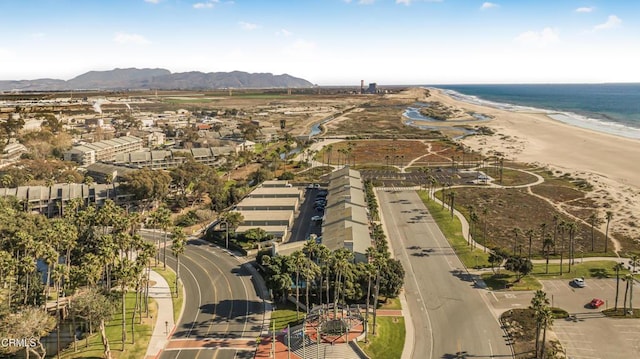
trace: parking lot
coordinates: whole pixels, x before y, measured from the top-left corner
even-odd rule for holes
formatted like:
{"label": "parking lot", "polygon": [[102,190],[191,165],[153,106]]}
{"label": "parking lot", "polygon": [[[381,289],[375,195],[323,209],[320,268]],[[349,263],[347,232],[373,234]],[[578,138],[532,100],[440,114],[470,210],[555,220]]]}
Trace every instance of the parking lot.
{"label": "parking lot", "polygon": [[[600,311],[614,306],[616,285],[616,279],[585,279],[586,286],[582,288],[572,285],[570,280],[542,280],[543,289],[554,306],[564,309],[575,316],[576,320],[558,319],[554,321],[552,329],[566,350],[567,358],[579,359],[612,358],[640,358],[640,319],[615,319],[605,317]],[[486,295],[496,314],[501,313],[509,309],[529,307],[533,292],[520,292],[498,291]],[[600,309],[591,309],[587,304],[594,298],[602,299],[605,303]],[[618,307],[622,306],[625,282],[620,281],[620,289]],[[640,310],[640,296],[636,295],[633,301],[634,310]]]}
{"label": "parking lot", "polygon": [[299,213],[292,227],[289,242],[306,240],[312,234],[319,236],[321,235],[321,222],[317,221],[312,221],[312,217],[319,215],[322,216],[323,212],[319,211],[314,208],[314,204],[322,188],[304,188],[305,193],[304,196],[304,200],[299,207]]}

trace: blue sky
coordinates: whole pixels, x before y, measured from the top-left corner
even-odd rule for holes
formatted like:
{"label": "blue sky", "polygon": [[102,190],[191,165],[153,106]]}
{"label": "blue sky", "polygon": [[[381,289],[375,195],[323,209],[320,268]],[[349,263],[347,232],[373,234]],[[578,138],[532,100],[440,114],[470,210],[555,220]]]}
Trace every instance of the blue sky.
{"label": "blue sky", "polygon": [[196,71],[234,71],[284,73],[303,78],[320,85],[358,85],[360,81],[389,84],[601,82],[640,82],[640,0],[494,0],[490,2],[470,0],[192,0],[0,0],[0,80],[32,79],[45,77],[69,79],[86,71],[133,67],[163,67],[173,72]]}

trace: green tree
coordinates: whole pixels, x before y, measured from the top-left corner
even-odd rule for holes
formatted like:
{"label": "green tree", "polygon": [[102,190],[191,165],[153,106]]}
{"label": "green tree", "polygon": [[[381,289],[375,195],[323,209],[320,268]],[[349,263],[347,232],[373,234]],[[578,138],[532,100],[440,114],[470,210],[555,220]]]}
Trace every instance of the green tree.
{"label": "green tree", "polygon": [[545,292],[541,290],[537,290],[534,294],[534,296],[531,301],[531,305],[530,308],[534,310],[534,316],[536,323],[535,351],[537,357],[539,352],[539,348],[540,334],[542,327],[542,322],[541,318],[543,314],[544,309],[548,307],[549,303],[549,299],[547,297]]}
{"label": "green tree", "polygon": [[[83,292],[74,298],[73,304],[70,308],[70,314],[85,321],[89,330],[89,334],[93,333],[94,328],[99,327],[104,349],[104,357],[110,357],[110,346],[104,329],[106,321],[110,320],[115,310],[115,303],[107,296],[95,288],[92,288]],[[89,346],[89,335],[85,336],[85,346]]]}
{"label": "green tree", "polygon": [[547,330],[550,329],[553,323],[553,312],[550,307],[546,307],[542,309],[539,317],[540,325],[543,331],[543,336],[541,346],[540,354],[540,358],[545,358],[546,336]]}
{"label": "green tree", "polygon": [[302,251],[296,249],[290,256],[290,262],[293,268],[295,275],[296,299],[296,319],[299,320],[299,305],[298,307],[299,299],[300,275],[304,268],[308,265],[308,261],[306,257]]}
{"label": "green tree", "polygon": [[512,257],[508,257],[504,265],[505,269],[512,271],[516,273],[516,282],[520,280],[520,279],[528,274],[532,271],[533,267],[531,260],[523,257]]}
{"label": "green tree", "polygon": [[186,243],[187,238],[181,227],[175,227],[172,233],[172,250],[173,254],[176,258],[177,262],[176,273],[176,281],[175,285],[176,289],[176,296],[179,296],[179,292],[178,290],[180,279],[180,255],[184,254]]}
{"label": "green tree", "polygon": [[[44,359],[46,354],[46,350],[40,339],[50,333],[55,326],[56,320],[42,309],[35,307],[23,307],[18,311],[3,317],[3,319],[0,323],[0,338],[22,338],[33,339],[35,342],[29,342],[24,347],[26,359],[31,353],[40,359]],[[1,345],[0,348],[0,354],[13,354],[22,349],[18,346]]]}
{"label": "green tree", "polygon": [[623,263],[616,263],[613,268],[616,274],[616,290],[615,299],[614,310],[617,311],[618,305],[619,290],[620,272],[622,270],[625,268]]}
{"label": "green tree", "polygon": [[611,211],[607,211],[606,214],[605,219],[606,217],[606,224],[605,239],[604,250],[605,254],[607,252],[608,244],[608,240],[609,228],[610,222],[613,217],[613,212]]}

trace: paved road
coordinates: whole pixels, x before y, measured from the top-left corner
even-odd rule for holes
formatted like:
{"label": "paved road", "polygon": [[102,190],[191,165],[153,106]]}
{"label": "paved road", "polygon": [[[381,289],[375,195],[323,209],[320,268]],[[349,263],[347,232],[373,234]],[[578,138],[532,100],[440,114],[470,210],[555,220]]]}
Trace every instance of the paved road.
{"label": "paved road", "polygon": [[411,358],[440,359],[450,359],[462,357],[503,358],[512,358],[511,348],[503,338],[504,334],[497,320],[488,306],[488,292],[476,287],[471,275],[467,273],[428,212],[415,191],[401,191],[386,190],[377,192],[382,206],[381,211],[391,242],[395,257],[401,261],[406,271],[405,286],[407,300],[415,330],[415,337],[406,339],[414,341],[414,349]]}
{"label": "paved road", "polygon": [[[215,247],[197,240],[191,240],[186,247],[185,252],[181,257],[181,275],[186,294],[184,312],[176,327],[175,331],[161,358],[252,358],[256,347],[253,343],[262,330],[264,307],[262,299],[257,295],[251,274],[245,266],[241,266],[239,261],[228,253]],[[167,263],[175,270],[177,260],[168,254]]]}

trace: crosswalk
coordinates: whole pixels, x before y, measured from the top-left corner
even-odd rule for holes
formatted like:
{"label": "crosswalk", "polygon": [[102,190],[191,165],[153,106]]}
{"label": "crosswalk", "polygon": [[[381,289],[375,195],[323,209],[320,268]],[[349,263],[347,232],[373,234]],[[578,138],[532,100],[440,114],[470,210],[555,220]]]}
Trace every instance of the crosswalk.
{"label": "crosswalk", "polygon": [[419,186],[408,186],[404,187],[375,187],[375,190],[380,191],[412,191],[419,190],[422,188]]}
{"label": "crosswalk", "polygon": [[301,345],[292,352],[300,358],[311,359],[360,359],[358,355],[347,343],[343,343],[332,345],[329,343],[324,343],[318,344],[312,341],[307,337],[305,335],[305,344],[304,349]]}

